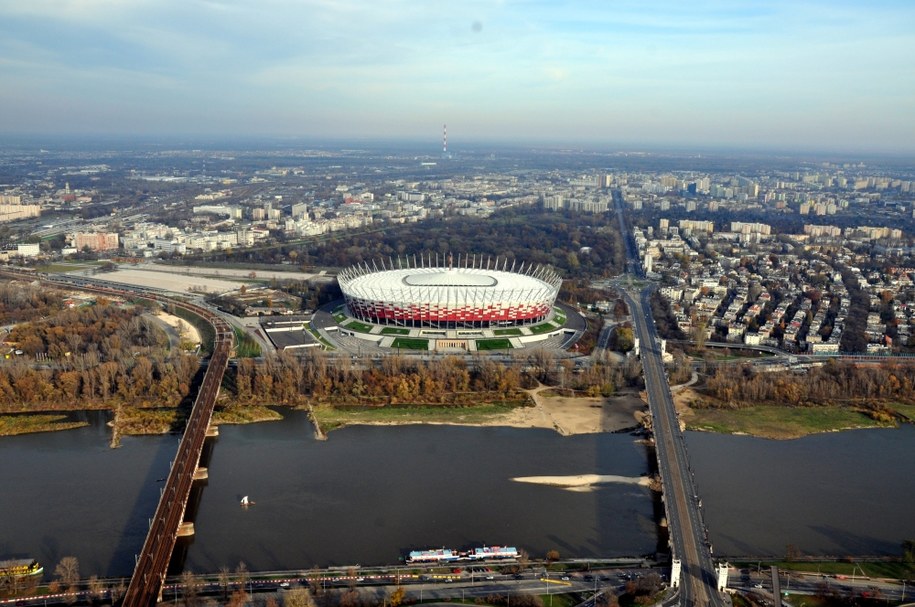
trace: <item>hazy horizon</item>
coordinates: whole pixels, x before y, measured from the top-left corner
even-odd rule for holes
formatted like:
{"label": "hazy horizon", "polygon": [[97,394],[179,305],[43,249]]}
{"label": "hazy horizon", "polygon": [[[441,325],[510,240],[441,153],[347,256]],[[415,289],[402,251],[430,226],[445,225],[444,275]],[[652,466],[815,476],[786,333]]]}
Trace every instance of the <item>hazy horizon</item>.
{"label": "hazy horizon", "polygon": [[911,154],[915,148],[915,77],[911,57],[915,56],[915,5],[901,0],[814,2],[708,2],[687,6],[669,0],[646,5],[638,2],[471,1],[458,3],[369,2],[365,0],[196,0],[192,1],[34,0],[0,4],[0,103],[0,132],[10,136],[98,136],[182,138],[278,138],[373,142],[386,141],[424,142],[440,152],[442,124],[448,124],[449,151],[480,144],[646,150],[652,149]]}

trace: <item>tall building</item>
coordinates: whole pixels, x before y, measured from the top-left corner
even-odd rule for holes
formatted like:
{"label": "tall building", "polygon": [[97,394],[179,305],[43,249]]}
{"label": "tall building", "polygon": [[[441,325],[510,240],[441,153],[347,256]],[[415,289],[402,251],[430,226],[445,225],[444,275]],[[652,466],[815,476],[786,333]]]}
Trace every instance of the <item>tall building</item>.
{"label": "tall building", "polygon": [[78,250],[82,250],[87,247],[90,250],[99,252],[117,250],[119,247],[119,237],[117,233],[111,232],[78,232],[73,234],[71,239],[74,247]]}

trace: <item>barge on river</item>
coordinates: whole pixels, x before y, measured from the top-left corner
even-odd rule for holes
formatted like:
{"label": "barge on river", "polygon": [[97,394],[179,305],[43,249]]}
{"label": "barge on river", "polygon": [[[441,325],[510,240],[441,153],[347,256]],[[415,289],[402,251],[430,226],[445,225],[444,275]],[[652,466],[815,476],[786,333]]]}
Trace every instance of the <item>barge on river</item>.
{"label": "barge on river", "polygon": [[495,560],[517,559],[519,555],[517,548],[501,546],[483,546],[464,551],[460,551],[447,548],[433,549],[411,551],[406,558],[406,563],[447,563],[461,561],[472,561]]}
{"label": "barge on river", "polygon": [[0,577],[24,577],[43,574],[43,566],[37,560],[31,559],[12,559],[0,561]]}

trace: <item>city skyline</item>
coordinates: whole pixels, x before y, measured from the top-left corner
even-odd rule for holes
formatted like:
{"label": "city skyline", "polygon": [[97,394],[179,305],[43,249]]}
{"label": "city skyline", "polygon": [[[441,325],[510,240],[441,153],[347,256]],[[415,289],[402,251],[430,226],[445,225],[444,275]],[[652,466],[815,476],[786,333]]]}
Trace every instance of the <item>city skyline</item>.
{"label": "city skyline", "polygon": [[3,105],[0,133],[86,135],[200,135],[437,140],[448,122],[450,149],[458,149],[461,141],[647,146],[688,146],[908,153],[915,150],[915,77],[913,73],[915,5],[885,0],[865,6],[850,2],[705,3],[687,8],[668,1],[645,8],[639,3],[468,2],[430,5],[405,2],[323,1],[114,2],[109,0],[38,1],[0,5],[0,101]]}

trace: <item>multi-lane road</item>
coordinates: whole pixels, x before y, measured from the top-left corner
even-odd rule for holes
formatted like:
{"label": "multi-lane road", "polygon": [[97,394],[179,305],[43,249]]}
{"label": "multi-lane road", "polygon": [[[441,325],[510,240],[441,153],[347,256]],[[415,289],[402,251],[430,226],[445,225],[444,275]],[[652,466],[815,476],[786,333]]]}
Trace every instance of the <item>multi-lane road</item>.
{"label": "multi-lane road", "polygon": [[686,607],[718,606],[725,604],[716,587],[716,577],[704,524],[702,520],[700,503],[687,457],[686,449],[661,357],[660,343],[655,330],[649,301],[650,289],[644,289],[636,298],[624,292],[633,319],[640,344],[640,351],[662,484],[673,558],[681,560],[682,568],[679,596],[680,605]]}

